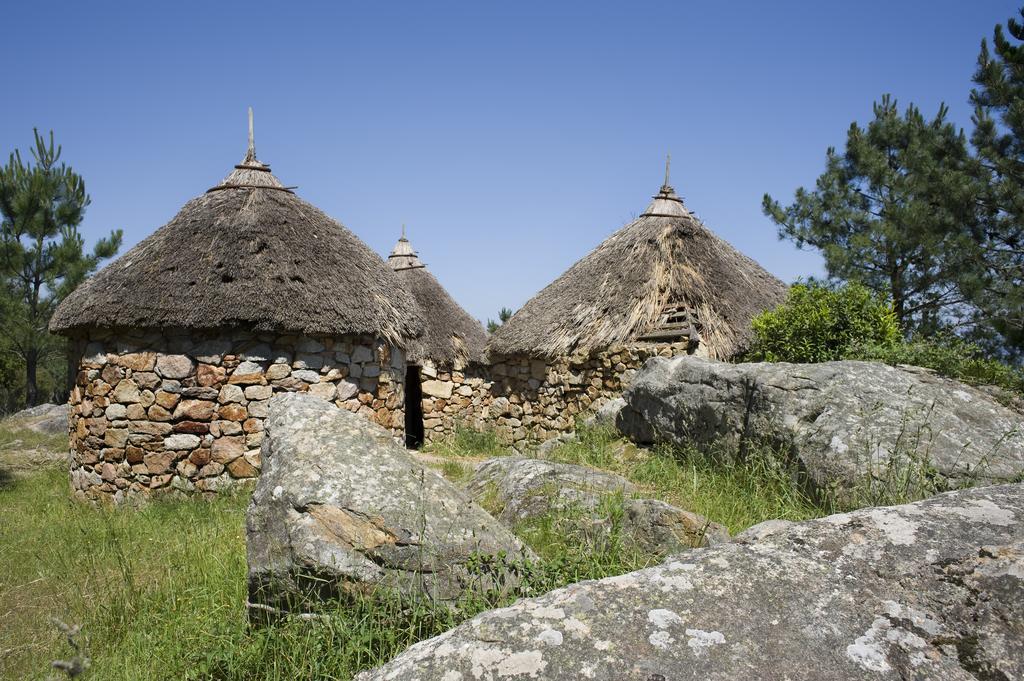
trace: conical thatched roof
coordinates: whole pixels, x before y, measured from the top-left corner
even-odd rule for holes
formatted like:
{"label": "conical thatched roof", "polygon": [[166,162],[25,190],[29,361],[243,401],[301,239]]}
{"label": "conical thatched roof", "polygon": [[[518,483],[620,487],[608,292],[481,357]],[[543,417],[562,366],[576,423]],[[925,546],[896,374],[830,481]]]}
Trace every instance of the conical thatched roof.
{"label": "conical thatched roof", "polygon": [[699,344],[714,358],[729,358],[745,347],[751,336],[751,318],[782,301],[786,291],[784,284],[705,227],[686,207],[669,184],[666,172],[666,182],[642,215],[607,239],[529,301],[492,335],[487,348],[492,356],[526,355],[547,358],[563,355],[584,355],[616,344],[642,340],[664,340],[672,335],[662,330],[670,311],[682,310],[699,333]]}
{"label": "conical thatched roof", "polygon": [[251,138],[248,153],[223,182],[188,203],[166,224],[83,284],[58,307],[50,324],[51,331],[66,333],[89,327],[138,328],[181,327],[193,329],[239,327],[251,330],[326,335],[373,334],[401,347],[423,329],[413,300],[379,256],[343,226],[287,189],[256,157]]}
{"label": "conical thatched roof", "polygon": [[404,232],[388,258],[388,265],[395,271],[405,288],[413,297],[418,307],[420,316],[425,321],[425,333],[409,348],[410,360],[415,362],[429,360],[440,366],[448,367],[481,361],[487,338],[483,327],[453,299],[419,259],[409,240],[405,236]]}

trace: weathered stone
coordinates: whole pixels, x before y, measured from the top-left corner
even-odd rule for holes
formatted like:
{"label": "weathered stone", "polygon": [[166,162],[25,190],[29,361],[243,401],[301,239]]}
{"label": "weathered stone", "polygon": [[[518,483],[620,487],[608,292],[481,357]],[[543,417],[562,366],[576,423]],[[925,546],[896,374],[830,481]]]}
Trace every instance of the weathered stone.
{"label": "weathered stone", "polygon": [[299,370],[294,370],[291,375],[292,377],[300,380],[306,383],[318,383],[320,380],[320,376],[316,371],[305,369],[301,369]]}
{"label": "weathered stone", "polygon": [[237,404],[229,404],[221,407],[218,411],[218,417],[222,420],[234,421],[239,422],[246,420],[249,416],[248,412],[244,406]]}
{"label": "weathered stone", "polygon": [[122,448],[126,446],[128,439],[128,430],[120,428],[110,428],[105,431],[104,438],[104,443],[108,446]]}
{"label": "weathered stone", "polygon": [[152,371],[156,362],[156,353],[152,352],[140,352],[136,353],[130,353],[114,356],[113,363],[125,368],[135,371]]}
{"label": "weathered stone", "polygon": [[211,456],[212,460],[225,465],[244,454],[246,450],[245,451],[244,438],[236,436],[224,436],[213,441],[211,448]]}
{"label": "weathered stone", "polygon": [[259,419],[265,419],[268,413],[267,406],[270,401],[269,399],[261,399],[259,400],[249,402],[249,416]]}
{"label": "weathered stone", "polygon": [[300,353],[292,364],[293,369],[301,369],[320,370],[324,364],[324,358],[320,354]]}
{"label": "weathered stone", "polygon": [[104,367],[100,373],[102,380],[109,384],[114,385],[122,379],[124,378],[125,373],[124,369],[115,365],[109,364]]}
{"label": "weathered stone", "polygon": [[170,421],[172,417],[172,413],[158,404],[154,404],[149,409],[147,413],[150,419],[156,421]]}
{"label": "weathered stone", "polygon": [[196,476],[198,469],[189,459],[183,459],[176,464],[175,470],[178,475],[187,478],[191,478]]}
{"label": "weathered stone", "polygon": [[242,427],[240,423],[229,421],[215,421],[213,425],[216,426],[219,433],[216,435],[236,435],[242,433]]}
{"label": "weathered stone", "polygon": [[141,389],[152,391],[158,388],[161,383],[161,381],[157,374],[152,372],[133,372],[132,378]]}
{"label": "weathered stone", "polygon": [[196,382],[201,386],[213,386],[222,382],[226,374],[224,367],[207,364],[200,364],[197,369],[196,378]]}
{"label": "weathered stone", "polygon": [[145,409],[154,404],[155,400],[155,396],[153,392],[147,388],[148,389],[143,389],[140,393],[140,397],[139,404]]}
{"label": "weathered stone", "polygon": [[261,419],[251,418],[243,422],[242,428],[245,433],[251,433],[263,431],[263,422]]}
{"label": "weathered stone", "polygon": [[556,681],[584,678],[615,680],[787,679],[791,681],[885,679],[1024,679],[1024,587],[1024,484],[957,491],[905,506],[869,509],[801,523],[774,521],[752,528],[732,542],[675,556],[660,566],[597,581],[582,582],[478,616],[443,635],[418,644],[379,669],[356,676],[359,681],[448,681],[459,679],[535,678]]}
{"label": "weathered stone", "polygon": [[308,394],[309,394],[329,402],[335,398],[337,390],[334,384],[326,382],[309,386]]}
{"label": "weathered stone", "polygon": [[189,421],[179,421],[173,425],[174,432],[198,435],[204,435],[210,432],[210,424],[207,422]]}
{"label": "weathered stone", "polygon": [[145,408],[141,403],[129,404],[126,410],[126,418],[133,420],[142,420],[148,417]]}
{"label": "weathered stone", "polygon": [[348,400],[353,398],[358,394],[359,390],[358,384],[352,382],[348,380],[342,380],[337,383],[336,390],[336,394],[335,398],[342,401]]}
{"label": "weathered stone", "polygon": [[435,380],[422,381],[422,390],[424,395],[447,400],[451,398],[454,387],[452,383]]}
{"label": "weathered stone", "polygon": [[225,466],[219,463],[212,461],[202,466],[198,472],[199,478],[205,478],[217,476],[224,472]]}
{"label": "weathered stone", "polygon": [[728,532],[724,527],[701,516],[654,499],[636,498],[639,490],[625,478],[588,467],[520,457],[500,457],[479,464],[466,488],[471,497],[480,503],[483,499],[501,508],[497,517],[508,525],[547,517],[558,524],[561,532],[579,535],[582,540],[605,539],[612,526],[607,504],[620,505],[622,513],[617,522],[620,541],[632,548],[663,555],[697,546],[716,544],[728,540]]}
{"label": "weathered stone", "polygon": [[124,419],[127,415],[127,407],[122,404],[112,404],[106,408],[105,415],[107,419],[112,420]]}
{"label": "weathered stone", "polygon": [[211,461],[211,453],[210,449],[204,448],[193,450],[189,456],[188,460],[198,467],[201,468]]}
{"label": "weathered stone", "polygon": [[193,386],[180,389],[179,394],[183,399],[187,399],[213,401],[217,399],[219,392],[217,388],[204,386]]}
{"label": "weathered stone", "polygon": [[199,446],[201,442],[201,438],[196,435],[185,433],[176,433],[166,437],[163,441],[164,447],[169,450],[190,450]]}
{"label": "weathered stone", "polygon": [[144,455],[144,463],[149,473],[153,475],[166,473],[170,468],[174,460],[174,452],[149,452]]}
{"label": "weathered stone", "polygon": [[177,393],[171,392],[167,392],[163,390],[158,390],[154,396],[154,400],[162,407],[167,410],[172,410],[177,406],[178,400],[182,398]]}
{"label": "weathered stone", "polygon": [[185,355],[172,355],[162,354],[158,356],[156,363],[156,371],[162,378],[177,379],[181,379],[189,376],[193,373],[195,365],[191,358]]}
{"label": "weathered stone", "polygon": [[263,369],[262,364],[251,361],[243,361],[235,369],[234,373],[242,375],[261,374],[263,373]]}
{"label": "weathered stone", "polygon": [[265,371],[265,376],[267,380],[280,380],[290,375],[292,369],[286,364],[273,364]]}
{"label": "weathered stone", "polygon": [[351,355],[351,360],[353,364],[364,364],[373,361],[374,357],[372,349],[366,346],[360,345],[355,347]]}
{"label": "weathered stone", "polygon": [[136,383],[130,379],[122,379],[115,387],[111,394],[113,401],[125,404],[138,402],[140,397],[140,391]]}
{"label": "weathered stone", "polygon": [[1019,479],[1024,473],[1024,418],[977,389],[921,370],[897,368],[878,363],[845,361],[816,364],[757,363],[732,364],[682,356],[648,361],[625,394],[627,405],[618,416],[619,428],[640,442],[663,440],[685,444],[724,441],[740,446],[748,439],[762,439],[793,452],[814,487],[843,493],[864,484],[869,477],[883,480],[896,475],[920,491]]}
{"label": "weathered stone", "polygon": [[231,345],[229,341],[222,339],[212,339],[201,342],[193,348],[192,353],[196,360],[202,363],[209,364],[219,365],[222,361],[223,356],[229,351]]}
{"label": "weathered stone", "polygon": [[319,598],[303,585],[303,575],[315,576],[321,595],[348,585],[413,590],[443,601],[458,597],[469,577],[464,565],[470,554],[506,551],[512,559],[529,554],[515,537],[433,471],[414,463],[386,430],[310,395],[287,394],[274,397],[263,447],[263,469],[247,514],[250,616],[261,617],[284,610],[315,609]]}
{"label": "weathered stone", "polygon": [[219,404],[240,403],[245,399],[245,397],[243,389],[237,385],[232,385],[228,384],[221,387],[218,397]]}
{"label": "weathered stone", "polygon": [[182,419],[202,421],[208,421],[213,417],[215,409],[217,405],[213,401],[185,399],[178,404],[173,413],[173,419]]}
{"label": "weathered stone", "polygon": [[171,424],[146,420],[147,421],[133,421],[129,423],[129,432],[144,435],[154,435],[163,436],[171,432],[172,428]]}
{"label": "weathered stone", "polygon": [[319,353],[325,350],[324,344],[315,339],[307,337],[301,337],[296,344],[296,348],[299,352],[306,353]]}
{"label": "weathered stone", "polygon": [[129,464],[138,464],[143,462],[144,458],[144,450],[138,447],[129,444],[126,448],[126,459]]}
{"label": "weathered stone", "polygon": [[255,467],[243,456],[233,460],[226,465],[227,470],[230,475],[235,478],[249,478],[257,476],[260,471]]}
{"label": "weathered stone", "polygon": [[273,390],[271,386],[263,385],[252,385],[254,386],[249,386],[244,389],[244,397],[249,400],[262,400],[269,399],[272,395]]}

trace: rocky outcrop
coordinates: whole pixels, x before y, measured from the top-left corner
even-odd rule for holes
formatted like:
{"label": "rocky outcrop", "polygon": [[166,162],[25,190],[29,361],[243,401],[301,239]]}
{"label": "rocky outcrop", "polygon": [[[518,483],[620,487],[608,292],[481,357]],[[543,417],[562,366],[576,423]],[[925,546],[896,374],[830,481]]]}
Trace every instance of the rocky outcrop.
{"label": "rocky outcrop", "polygon": [[68,431],[70,408],[66,403],[61,405],[46,403],[22,410],[11,415],[7,420],[13,426],[30,430],[38,433],[49,434],[54,434]]}
{"label": "rocky outcrop", "polygon": [[465,490],[477,501],[487,506],[500,508],[499,519],[511,526],[521,522],[553,515],[566,531],[588,539],[603,536],[613,531],[613,522],[605,505],[609,499],[621,503],[623,514],[614,523],[621,539],[632,548],[664,555],[672,552],[728,540],[727,529],[699,515],[675,507],[657,499],[637,498],[641,490],[621,476],[583,466],[519,457],[500,457],[479,464]]}
{"label": "rocky outcrop", "polygon": [[869,509],[801,523],[772,522],[753,528],[730,543],[685,553],[657,567],[598,581],[584,582],[478,616],[447,633],[413,646],[384,667],[357,677],[361,681],[469,681],[515,679],[634,681],[766,679],[808,680],[897,679],[1012,679],[1024,674],[1024,487],[1020,484],[952,492],[910,505]]}
{"label": "rocky outcrop", "polygon": [[415,463],[385,428],[310,395],[288,394],[271,398],[262,449],[263,469],[246,515],[250,615],[260,616],[314,610],[326,600],[381,587],[421,593],[440,602],[458,598],[467,575],[466,564],[473,553],[496,554],[504,550],[510,558],[525,557],[529,553],[510,532],[433,471]]}
{"label": "rocky outcrop", "polygon": [[1024,473],[1024,421],[1018,413],[1002,406],[985,392],[921,369],[893,367],[878,363],[848,361],[813,364],[764,363],[730,364],[689,357],[649,360],[625,395],[627,404],[616,421],[623,432],[639,442],[664,441],[686,444],[728,441],[742,448],[750,441],[766,439],[775,445],[790,449],[816,488],[853,489],[864,483],[867,475],[878,481],[901,481],[931,491],[1019,480]]}

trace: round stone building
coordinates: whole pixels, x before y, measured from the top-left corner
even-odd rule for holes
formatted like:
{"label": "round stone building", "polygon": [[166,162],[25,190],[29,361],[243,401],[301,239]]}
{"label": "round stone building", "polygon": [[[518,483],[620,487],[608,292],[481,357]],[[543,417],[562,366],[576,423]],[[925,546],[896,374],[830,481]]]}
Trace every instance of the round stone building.
{"label": "round stone building", "polygon": [[468,420],[467,416],[482,405],[485,399],[480,390],[485,382],[484,352],[487,336],[482,325],[455,301],[419,258],[406,236],[404,228],[402,234],[387,260],[403,286],[411,295],[424,322],[424,333],[408,347],[406,372],[407,406],[405,417],[405,436],[407,446],[415,448],[424,443],[451,435],[457,426]]}
{"label": "round stone building", "polygon": [[77,373],[71,394],[70,453],[71,482],[77,498],[116,502],[171,491],[210,493],[259,473],[263,423],[271,395],[284,391],[307,391],[373,420],[401,436],[404,431],[405,348],[423,332],[416,304],[386,263],[350,231],[286,187],[255,156],[250,124],[250,145],[243,161],[219,184],[189,202],[166,224],[83,284],[57,308],[50,329],[69,338]]}

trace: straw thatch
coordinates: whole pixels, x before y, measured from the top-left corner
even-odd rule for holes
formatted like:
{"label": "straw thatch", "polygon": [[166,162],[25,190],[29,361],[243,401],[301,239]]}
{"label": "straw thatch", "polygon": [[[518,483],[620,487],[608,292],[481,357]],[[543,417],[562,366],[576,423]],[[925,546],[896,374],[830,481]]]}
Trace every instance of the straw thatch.
{"label": "straw thatch", "polygon": [[700,327],[700,344],[712,358],[729,358],[744,348],[750,340],[752,317],[784,300],[786,289],[783,283],[707,229],[686,207],[666,181],[665,185],[640,217],[612,235],[524,305],[491,338],[487,347],[491,356],[525,355],[542,358],[586,355],[620,343],[630,343],[656,332],[663,310],[676,304],[694,310]]}
{"label": "straw thatch", "polygon": [[409,348],[409,359],[414,362],[430,361],[440,367],[464,366],[469,363],[482,361],[487,337],[482,325],[459,305],[421,262],[404,233],[386,261],[396,273],[407,291],[413,296],[425,325],[424,334]]}
{"label": "straw thatch", "polygon": [[317,335],[370,334],[402,347],[423,328],[415,304],[380,257],[343,226],[287,189],[256,157],[252,143],[245,158],[222,183],[189,202],[165,225],[83,284],[59,306],[49,326],[55,332],[70,333],[90,327],[215,329],[225,327]]}

